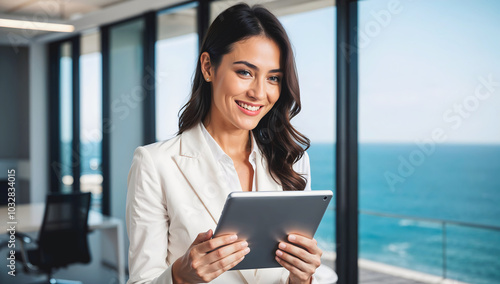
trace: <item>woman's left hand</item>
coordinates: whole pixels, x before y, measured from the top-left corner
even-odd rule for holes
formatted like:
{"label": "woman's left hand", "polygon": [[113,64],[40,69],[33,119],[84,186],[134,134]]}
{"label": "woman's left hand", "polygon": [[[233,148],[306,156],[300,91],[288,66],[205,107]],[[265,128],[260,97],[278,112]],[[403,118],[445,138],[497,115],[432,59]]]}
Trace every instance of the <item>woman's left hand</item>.
{"label": "woman's left hand", "polygon": [[279,248],[276,252],[276,261],[290,272],[289,281],[290,284],[294,284],[311,283],[312,277],[316,270],[321,264],[321,260],[322,250],[317,245],[317,240],[294,234],[290,234],[287,240],[291,243],[281,242],[279,244]]}

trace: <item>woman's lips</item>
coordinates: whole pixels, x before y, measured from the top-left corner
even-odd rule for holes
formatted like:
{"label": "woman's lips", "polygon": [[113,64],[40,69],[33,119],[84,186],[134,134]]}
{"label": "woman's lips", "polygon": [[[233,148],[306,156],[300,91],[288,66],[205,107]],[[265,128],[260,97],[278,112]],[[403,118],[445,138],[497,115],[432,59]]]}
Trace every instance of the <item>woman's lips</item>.
{"label": "woman's lips", "polygon": [[259,114],[263,106],[261,105],[255,105],[239,101],[235,101],[239,109],[244,113],[251,116],[255,116]]}

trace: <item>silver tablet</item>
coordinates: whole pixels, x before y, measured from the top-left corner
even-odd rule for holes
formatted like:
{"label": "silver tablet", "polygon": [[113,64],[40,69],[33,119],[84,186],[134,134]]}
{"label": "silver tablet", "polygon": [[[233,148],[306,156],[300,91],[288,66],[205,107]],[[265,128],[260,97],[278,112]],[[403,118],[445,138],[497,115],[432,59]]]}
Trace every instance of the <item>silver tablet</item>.
{"label": "silver tablet", "polygon": [[248,192],[232,192],[228,196],[213,237],[229,234],[237,234],[239,239],[247,241],[251,250],[244,260],[230,270],[282,267],[275,259],[275,254],[280,241],[287,241],[287,234],[294,233],[312,238],[316,231],[332,197],[332,191],[323,190],[321,191],[270,191]]}

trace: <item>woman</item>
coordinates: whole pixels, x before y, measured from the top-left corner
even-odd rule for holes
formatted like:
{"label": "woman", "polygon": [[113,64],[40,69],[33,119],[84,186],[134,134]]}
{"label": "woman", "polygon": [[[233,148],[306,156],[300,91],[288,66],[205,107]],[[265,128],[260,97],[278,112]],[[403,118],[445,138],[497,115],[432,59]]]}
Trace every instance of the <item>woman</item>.
{"label": "woman", "polygon": [[292,234],[288,236],[288,242],[280,243],[275,258],[284,268],[227,271],[239,263],[250,250],[247,243],[235,235],[212,238],[227,195],[234,190],[252,191],[287,190],[310,190],[309,158],[301,145],[309,148],[309,140],[292,127],[289,120],[300,112],[299,88],[291,46],[286,33],[276,17],[263,7],[238,4],[221,13],[210,26],[201,48],[190,100],[183,108],[180,117],[178,135],[173,139],[137,148],[128,178],[127,211],[127,229],[130,241],[129,257],[130,283],[316,283],[312,276],[321,263],[320,258],[322,253],[315,240]]}

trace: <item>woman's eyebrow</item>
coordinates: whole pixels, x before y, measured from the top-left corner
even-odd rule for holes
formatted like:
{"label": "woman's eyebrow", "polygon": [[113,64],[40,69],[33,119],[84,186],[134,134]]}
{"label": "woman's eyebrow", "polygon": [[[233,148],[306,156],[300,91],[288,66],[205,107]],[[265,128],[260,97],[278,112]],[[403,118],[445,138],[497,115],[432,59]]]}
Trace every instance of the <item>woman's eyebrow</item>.
{"label": "woman's eyebrow", "polygon": [[[233,64],[243,64],[247,66],[252,69],[259,71],[259,68],[253,64],[250,63],[246,61],[235,61],[237,62],[233,62]],[[283,73],[281,69],[273,69],[268,72],[270,73]]]}

